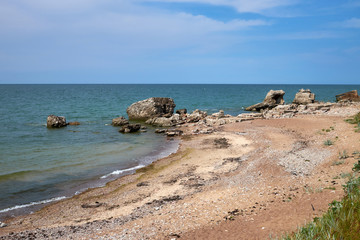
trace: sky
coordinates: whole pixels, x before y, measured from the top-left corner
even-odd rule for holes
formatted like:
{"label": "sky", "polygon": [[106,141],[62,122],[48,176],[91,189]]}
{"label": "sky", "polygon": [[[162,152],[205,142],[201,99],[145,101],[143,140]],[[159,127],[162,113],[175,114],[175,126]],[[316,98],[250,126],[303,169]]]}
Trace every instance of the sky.
{"label": "sky", "polygon": [[360,84],[360,0],[156,0],[0,0],[0,83],[151,83],[268,84]]}

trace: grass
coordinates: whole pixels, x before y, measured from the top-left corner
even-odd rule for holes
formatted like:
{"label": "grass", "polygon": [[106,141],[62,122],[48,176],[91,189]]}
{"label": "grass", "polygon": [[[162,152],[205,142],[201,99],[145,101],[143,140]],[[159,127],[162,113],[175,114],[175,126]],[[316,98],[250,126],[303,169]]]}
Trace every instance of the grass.
{"label": "grass", "polygon": [[348,155],[346,150],[343,150],[343,152],[339,152],[339,159],[346,159],[350,156]]}
{"label": "grass", "polygon": [[324,141],[324,145],[326,146],[330,146],[334,144],[333,143],[332,141],[328,139],[329,140]]}
{"label": "grass", "polygon": [[360,112],[358,113],[354,116],[351,118],[344,120],[347,122],[351,124],[355,124],[356,125],[355,128],[355,132],[360,132]]}
{"label": "grass", "polygon": [[[360,177],[355,177],[355,173],[343,188],[345,193],[344,198],[340,201],[334,201],[330,203],[328,211],[320,218],[315,218],[312,222],[301,228],[296,232],[281,238],[286,240],[321,239],[360,239]],[[360,159],[358,163],[354,165],[353,172],[360,172]]]}

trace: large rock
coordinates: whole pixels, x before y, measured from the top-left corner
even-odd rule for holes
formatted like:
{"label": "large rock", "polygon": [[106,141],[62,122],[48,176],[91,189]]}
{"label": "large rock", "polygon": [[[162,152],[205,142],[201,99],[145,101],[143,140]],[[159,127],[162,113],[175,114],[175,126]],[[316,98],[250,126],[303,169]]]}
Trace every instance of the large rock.
{"label": "large rock", "polygon": [[62,116],[49,115],[47,118],[47,127],[50,128],[57,128],[64,127],[68,125],[66,122],[66,118]]}
{"label": "large rock", "polygon": [[158,117],[149,119],[145,122],[148,124],[161,127],[168,127],[175,126],[181,124],[182,124],[185,122],[181,116],[182,115],[177,114],[173,114],[170,118],[162,117]]}
{"label": "large rock", "polygon": [[312,103],[316,102],[315,101],[315,94],[313,93],[308,89],[300,89],[298,93],[297,92],[293,101],[294,104],[304,105]]}
{"label": "large rock", "polygon": [[353,90],[342,94],[336,95],[336,101],[339,102],[349,101],[352,102],[359,102],[360,100],[360,96],[358,94],[357,90]]}
{"label": "large rock", "polygon": [[263,102],[250,106],[245,109],[248,111],[260,111],[266,109],[270,109],[275,107],[278,105],[284,104],[284,100],[283,97],[285,94],[286,93],[282,90],[270,90],[267,94]]}
{"label": "large rock", "polygon": [[130,106],[127,109],[127,113],[129,117],[129,120],[145,120],[156,117],[162,117],[162,116],[166,117],[170,117],[173,113],[176,106],[174,103],[173,99],[169,98],[151,97],[153,98],[151,98],[134,103]]}
{"label": "large rock", "polygon": [[128,124],[123,126],[122,126],[120,130],[119,131],[119,132],[124,133],[131,133],[139,131],[141,129],[141,125],[139,124]]}
{"label": "large rock", "polygon": [[129,124],[129,121],[124,117],[123,116],[116,118],[112,119],[112,125],[115,126],[123,126]]}

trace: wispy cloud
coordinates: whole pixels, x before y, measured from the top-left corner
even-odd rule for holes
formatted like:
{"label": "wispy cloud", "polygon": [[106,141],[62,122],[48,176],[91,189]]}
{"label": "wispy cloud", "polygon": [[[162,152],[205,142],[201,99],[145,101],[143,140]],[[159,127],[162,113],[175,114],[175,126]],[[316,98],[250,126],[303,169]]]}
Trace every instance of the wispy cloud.
{"label": "wispy cloud", "polygon": [[332,26],[336,27],[349,28],[360,28],[360,18],[353,18],[346,20],[342,22],[337,22],[332,24]]}
{"label": "wispy cloud", "polygon": [[235,8],[238,12],[245,12],[260,13],[264,11],[264,10],[268,10],[274,8],[292,5],[298,2],[297,0],[139,0],[137,1],[148,2],[167,2],[190,3],[198,3],[215,5],[222,6],[227,6]]}

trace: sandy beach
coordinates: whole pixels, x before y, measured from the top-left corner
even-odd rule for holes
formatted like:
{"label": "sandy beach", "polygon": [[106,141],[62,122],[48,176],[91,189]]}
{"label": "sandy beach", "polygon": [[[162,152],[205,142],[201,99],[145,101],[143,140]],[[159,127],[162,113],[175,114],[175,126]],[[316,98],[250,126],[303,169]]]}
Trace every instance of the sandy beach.
{"label": "sandy beach", "polygon": [[[360,111],[360,107],[355,105],[348,108],[333,109],[325,114],[315,115],[299,115],[292,118],[278,119],[257,119],[214,126],[214,132],[210,134],[191,134],[198,125],[189,123],[181,127],[184,132],[178,152],[155,162],[131,175],[126,176],[109,183],[105,187],[92,189],[74,197],[49,205],[35,213],[6,220],[7,227],[0,228],[0,239],[186,239],[266,239],[294,231],[300,226],[323,214],[331,201],[341,199],[343,195],[342,185],[347,181],[347,177],[356,161],[352,152],[360,150],[359,133],[354,132],[354,126],[343,120]],[[333,144],[328,146],[323,143],[329,139]],[[345,154],[346,158],[338,159]]]}

